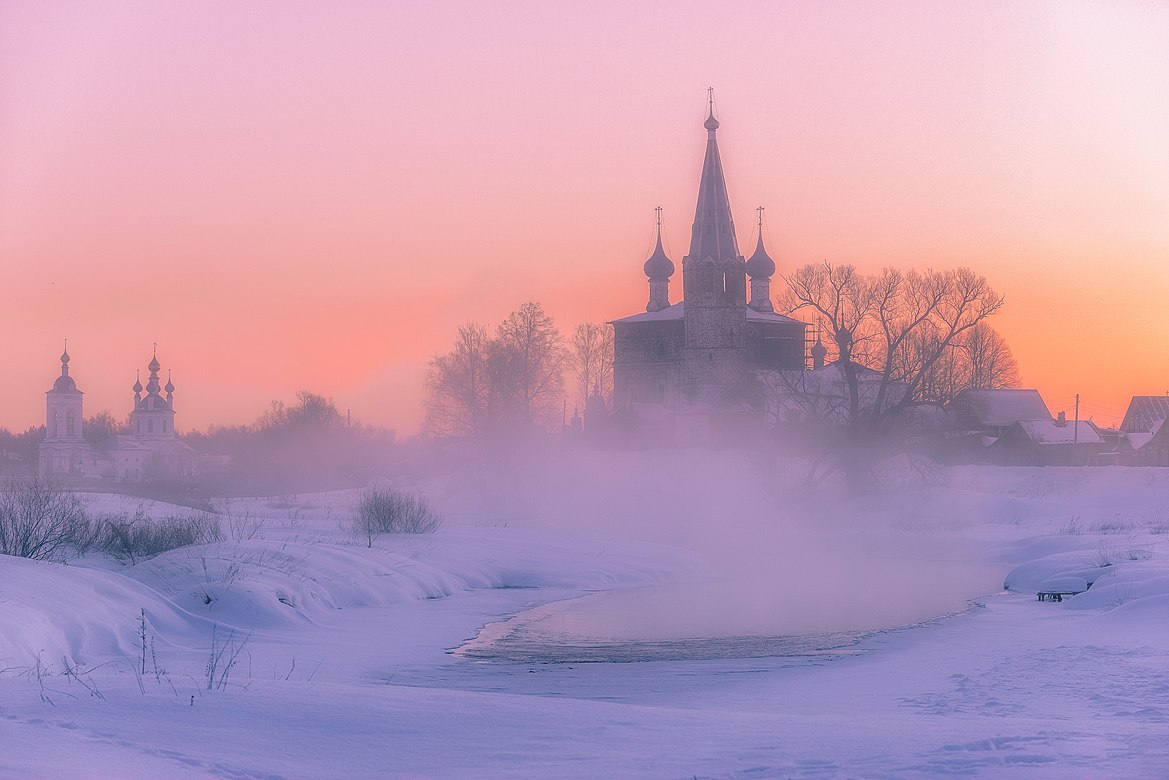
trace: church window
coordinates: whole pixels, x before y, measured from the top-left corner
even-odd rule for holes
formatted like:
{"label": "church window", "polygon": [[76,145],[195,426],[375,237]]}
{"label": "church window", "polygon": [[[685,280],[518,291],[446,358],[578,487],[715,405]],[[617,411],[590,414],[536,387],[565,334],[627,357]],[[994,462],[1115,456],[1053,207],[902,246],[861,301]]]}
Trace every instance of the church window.
{"label": "church window", "polygon": [[67,414],[66,423],[66,435],[71,436],[74,434],[74,416],[72,412]]}
{"label": "church window", "polygon": [[154,431],[154,421],[155,420],[151,419],[147,421],[148,427],[148,433],[153,433]]}
{"label": "church window", "polygon": [[166,434],[168,426],[166,419],[162,419],[162,432]]}

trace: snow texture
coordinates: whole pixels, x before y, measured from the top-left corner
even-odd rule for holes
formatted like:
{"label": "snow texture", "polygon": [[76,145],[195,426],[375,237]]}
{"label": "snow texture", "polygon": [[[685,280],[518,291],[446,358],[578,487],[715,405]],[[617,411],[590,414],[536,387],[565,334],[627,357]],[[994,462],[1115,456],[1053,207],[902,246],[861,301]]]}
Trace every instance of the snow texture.
{"label": "snow texture", "polygon": [[[1169,773],[1169,469],[956,467],[859,502],[798,492],[795,466],[727,454],[700,468],[717,483],[759,489],[759,501],[729,508],[698,483],[689,454],[656,455],[654,469],[632,467],[644,454],[629,454],[492,464],[415,478],[449,518],[437,535],[379,537],[369,548],[337,527],[357,500],[357,491],[234,501],[223,511],[262,525],[251,538],[176,550],[126,568],[98,558],[62,564],[0,558],[0,777],[913,777],[917,776],[1162,777]],[[213,641],[243,647],[225,685],[208,690],[205,672]],[[1036,601],[1039,589],[1074,582],[1085,591],[1058,603]],[[97,509],[138,501],[94,495]],[[158,517],[181,509],[146,502],[143,508]]]}

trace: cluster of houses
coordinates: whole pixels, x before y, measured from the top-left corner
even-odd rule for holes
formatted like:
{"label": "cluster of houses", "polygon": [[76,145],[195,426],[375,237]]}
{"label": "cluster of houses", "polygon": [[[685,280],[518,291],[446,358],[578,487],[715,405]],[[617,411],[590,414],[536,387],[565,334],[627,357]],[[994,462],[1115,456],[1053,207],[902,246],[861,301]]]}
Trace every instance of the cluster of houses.
{"label": "cluster of houses", "polygon": [[1088,420],[1068,420],[1063,411],[1054,417],[1036,389],[1001,389],[997,390],[967,390],[958,394],[948,406],[946,438],[955,446],[947,448],[953,459],[1014,465],[1113,465],[1169,466],[1169,426],[1164,424],[1169,415],[1169,396],[1133,396],[1119,428],[1103,428]]}

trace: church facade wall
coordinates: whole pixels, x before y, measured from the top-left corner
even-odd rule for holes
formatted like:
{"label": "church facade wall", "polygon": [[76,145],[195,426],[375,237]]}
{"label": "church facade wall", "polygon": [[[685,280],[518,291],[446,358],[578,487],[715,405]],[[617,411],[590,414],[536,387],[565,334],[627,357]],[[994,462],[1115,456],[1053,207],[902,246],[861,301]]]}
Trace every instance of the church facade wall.
{"label": "church facade wall", "polygon": [[621,407],[637,403],[653,403],[671,407],[676,406],[678,389],[681,382],[681,369],[684,338],[682,319],[659,322],[614,323],[614,406]]}

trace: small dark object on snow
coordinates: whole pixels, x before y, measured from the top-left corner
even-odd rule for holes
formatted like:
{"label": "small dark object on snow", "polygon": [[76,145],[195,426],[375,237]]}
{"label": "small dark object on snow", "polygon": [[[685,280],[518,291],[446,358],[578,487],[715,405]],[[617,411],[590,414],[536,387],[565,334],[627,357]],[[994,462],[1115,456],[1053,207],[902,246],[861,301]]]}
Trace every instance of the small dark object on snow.
{"label": "small dark object on snow", "polygon": [[1062,576],[1049,579],[1040,584],[1040,589],[1037,594],[1037,601],[1047,601],[1062,602],[1064,598],[1076,595],[1085,591],[1091,587],[1091,583],[1083,577],[1075,576]]}
{"label": "small dark object on snow", "polygon": [[1084,591],[1039,591],[1037,594],[1037,601],[1049,601],[1062,602],[1064,596],[1073,596]]}

